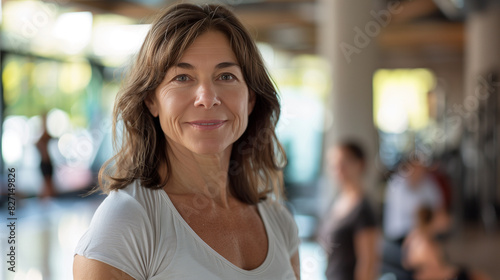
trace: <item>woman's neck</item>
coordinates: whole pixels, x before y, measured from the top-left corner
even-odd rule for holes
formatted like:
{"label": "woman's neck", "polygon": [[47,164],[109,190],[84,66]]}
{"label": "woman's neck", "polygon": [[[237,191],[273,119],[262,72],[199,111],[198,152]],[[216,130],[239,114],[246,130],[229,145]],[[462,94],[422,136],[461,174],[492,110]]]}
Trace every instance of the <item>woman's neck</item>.
{"label": "woman's neck", "polygon": [[229,199],[231,195],[229,187],[228,172],[231,150],[230,146],[223,152],[219,154],[203,155],[196,154],[182,147],[177,147],[173,145],[169,147],[170,173],[170,177],[164,190],[171,194],[180,194],[178,195],[189,194],[199,195],[209,199],[216,204],[222,207],[229,207]]}

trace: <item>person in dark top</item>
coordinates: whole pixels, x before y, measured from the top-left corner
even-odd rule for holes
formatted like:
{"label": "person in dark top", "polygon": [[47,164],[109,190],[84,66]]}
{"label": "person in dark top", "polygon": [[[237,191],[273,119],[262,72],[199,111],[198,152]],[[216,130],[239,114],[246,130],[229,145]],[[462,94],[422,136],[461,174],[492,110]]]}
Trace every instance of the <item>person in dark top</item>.
{"label": "person in dark top", "polygon": [[42,117],[42,134],[38,141],[37,140],[36,146],[39,152],[41,157],[40,168],[44,181],[43,188],[39,196],[43,198],[48,197],[52,197],[56,195],[56,193],[53,182],[53,166],[51,158],[49,152],[48,145],[52,138],[47,130],[47,116],[45,113]]}
{"label": "person in dark top", "polygon": [[319,234],[319,242],[326,251],[328,256],[326,275],[328,280],[369,280],[376,279],[376,266],[377,258],[376,245],[379,235],[375,216],[371,206],[363,190],[362,176],[365,170],[365,155],[359,145],[353,142],[343,142],[328,151],[327,155],[328,167],[334,174],[339,184],[339,193],[333,205],[321,227]]}

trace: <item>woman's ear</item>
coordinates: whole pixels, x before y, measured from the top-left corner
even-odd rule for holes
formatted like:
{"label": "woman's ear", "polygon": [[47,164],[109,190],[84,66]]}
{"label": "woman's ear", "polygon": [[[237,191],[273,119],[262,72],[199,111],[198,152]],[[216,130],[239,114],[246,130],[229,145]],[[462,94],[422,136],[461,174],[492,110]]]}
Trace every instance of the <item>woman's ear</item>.
{"label": "woman's ear", "polygon": [[251,90],[249,90],[249,97],[248,110],[248,114],[249,116],[252,112],[255,105],[256,99],[256,94]]}
{"label": "woman's ear", "polygon": [[157,103],[154,94],[151,94],[145,98],[145,103],[153,117],[157,117],[159,115]]}

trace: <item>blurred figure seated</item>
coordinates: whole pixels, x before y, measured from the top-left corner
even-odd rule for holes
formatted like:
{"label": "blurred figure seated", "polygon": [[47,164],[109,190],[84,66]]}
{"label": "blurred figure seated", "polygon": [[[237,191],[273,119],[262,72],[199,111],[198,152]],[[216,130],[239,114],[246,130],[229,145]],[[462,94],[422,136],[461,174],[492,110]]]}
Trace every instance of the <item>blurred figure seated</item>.
{"label": "blurred figure seated", "polygon": [[412,271],[414,280],[440,280],[444,279],[463,280],[489,280],[490,278],[480,273],[467,270],[463,267],[453,265],[445,259],[443,250],[435,240],[435,236],[439,231],[436,226],[437,222],[434,211],[428,207],[420,207],[416,214],[416,226],[410,233],[405,240],[403,244],[403,263],[406,269]]}

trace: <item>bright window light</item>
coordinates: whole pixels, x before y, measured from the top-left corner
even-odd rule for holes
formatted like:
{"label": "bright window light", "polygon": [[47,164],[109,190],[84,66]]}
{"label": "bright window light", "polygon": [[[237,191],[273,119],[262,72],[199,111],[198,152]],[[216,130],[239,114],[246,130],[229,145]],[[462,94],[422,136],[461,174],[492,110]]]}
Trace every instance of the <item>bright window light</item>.
{"label": "bright window light", "polygon": [[261,54],[263,59],[267,66],[268,67],[273,67],[275,63],[275,54],[273,49],[269,44],[263,43],[257,43],[257,46]]}
{"label": "bright window light", "polygon": [[95,26],[94,35],[92,46],[94,54],[98,56],[128,56],[133,54],[139,50],[150,28],[150,24],[141,24],[137,25],[107,25]]}
{"label": "bright window light", "polygon": [[58,138],[70,130],[70,120],[68,115],[66,112],[59,109],[51,109],[47,115],[47,132],[52,136]]}
{"label": "bright window light", "polygon": [[394,70],[381,69],[376,72],[374,76],[373,83],[374,96],[373,100],[374,106],[374,118],[376,126],[381,130],[388,133],[401,133],[409,129],[416,130],[423,128],[428,124],[429,118],[427,96],[428,92],[433,88],[435,80],[432,72],[426,69],[392,69]]}
{"label": "bright window light", "polygon": [[66,13],[62,14],[58,17],[52,30],[52,35],[57,39],[61,40],[64,44],[63,51],[69,54],[76,54],[82,51],[90,42],[92,31],[92,13],[88,12],[73,12],[71,13]]}
{"label": "bright window light", "polygon": [[4,160],[7,164],[13,164],[18,163],[22,159],[23,153],[23,145],[26,144],[29,132],[29,129],[27,125],[27,118],[22,116],[10,116],[5,119],[3,124],[2,147],[5,147],[2,151],[2,155]]}
{"label": "bright window light", "polygon": [[11,130],[8,130],[3,133],[2,142],[2,147],[9,147],[3,150],[2,154],[4,161],[8,164],[13,164],[21,160],[22,154],[22,139],[20,135],[15,131]]}

